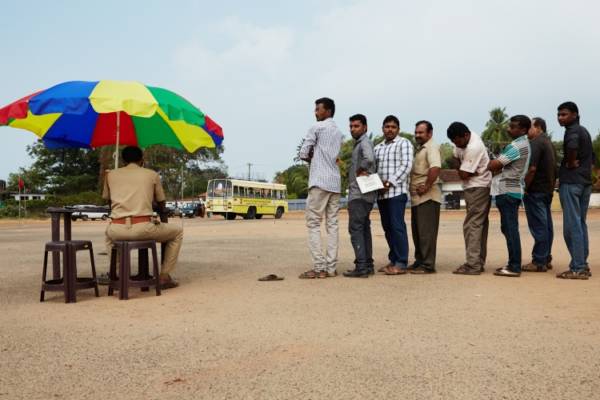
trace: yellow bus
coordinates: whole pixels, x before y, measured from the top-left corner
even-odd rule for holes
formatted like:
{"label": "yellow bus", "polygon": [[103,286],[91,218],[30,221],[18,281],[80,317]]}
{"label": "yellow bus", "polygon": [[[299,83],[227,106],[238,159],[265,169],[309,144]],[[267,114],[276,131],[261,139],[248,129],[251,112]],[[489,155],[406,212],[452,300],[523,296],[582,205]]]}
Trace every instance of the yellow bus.
{"label": "yellow bus", "polygon": [[208,214],[222,215],[227,219],[234,220],[238,215],[246,219],[260,219],[264,215],[272,215],[277,219],[281,218],[288,209],[287,194],[286,185],[282,184],[260,182],[230,179],[215,179],[208,182],[207,189],[206,210]]}

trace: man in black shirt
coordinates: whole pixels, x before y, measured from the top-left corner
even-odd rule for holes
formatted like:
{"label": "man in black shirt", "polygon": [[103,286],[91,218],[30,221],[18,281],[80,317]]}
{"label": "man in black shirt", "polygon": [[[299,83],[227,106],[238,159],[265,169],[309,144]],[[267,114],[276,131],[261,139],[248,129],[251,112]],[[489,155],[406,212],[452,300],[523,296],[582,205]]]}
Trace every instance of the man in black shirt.
{"label": "man in black shirt", "polygon": [[551,262],[552,258],[551,251],[554,236],[551,207],[556,177],[556,157],[553,145],[546,132],[546,122],[541,118],[537,117],[532,119],[532,125],[528,133],[531,151],[529,169],[525,177],[526,191],[524,198],[524,204],[530,232],[535,242],[532,252],[532,261],[523,267],[523,271],[538,272],[544,272],[552,268]]}
{"label": "man in black shirt", "polygon": [[559,171],[559,179],[560,183],[559,190],[561,205],[563,209],[563,235],[571,257],[569,269],[557,275],[558,278],[571,279],[588,279],[591,275],[587,261],[589,253],[589,244],[586,217],[591,194],[592,182],[591,176],[593,159],[592,141],[589,132],[579,124],[579,113],[577,105],[572,102],[565,102],[558,107],[558,123],[565,128],[563,147],[564,155]]}

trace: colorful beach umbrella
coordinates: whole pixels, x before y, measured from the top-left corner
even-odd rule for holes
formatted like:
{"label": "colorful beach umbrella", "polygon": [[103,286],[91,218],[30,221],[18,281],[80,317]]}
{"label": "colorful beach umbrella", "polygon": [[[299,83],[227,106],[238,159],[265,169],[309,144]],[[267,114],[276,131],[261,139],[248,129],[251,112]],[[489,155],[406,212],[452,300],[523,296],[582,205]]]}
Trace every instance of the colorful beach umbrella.
{"label": "colorful beach umbrella", "polygon": [[223,138],[222,128],[199,109],[182,97],[166,89],[144,85],[138,82],[101,80],[96,82],[76,81],[65,82],[22,98],[0,109],[0,125],[29,130],[38,136],[48,148],[93,148],[109,145],[135,145],[143,148],[157,144],[185,150],[191,153],[202,147],[213,148],[221,145]]}

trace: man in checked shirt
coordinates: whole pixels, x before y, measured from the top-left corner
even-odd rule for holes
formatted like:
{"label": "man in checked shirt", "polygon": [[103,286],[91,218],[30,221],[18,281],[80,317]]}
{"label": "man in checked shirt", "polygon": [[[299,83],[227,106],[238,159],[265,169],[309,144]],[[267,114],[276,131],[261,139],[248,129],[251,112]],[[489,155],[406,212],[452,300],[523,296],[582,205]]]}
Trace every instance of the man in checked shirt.
{"label": "man in checked shirt", "polygon": [[397,116],[390,115],[383,120],[383,132],[385,140],[374,148],[377,165],[377,172],[384,183],[384,189],[380,190],[377,203],[381,218],[382,225],[389,248],[389,263],[378,270],[388,275],[394,275],[405,274],[408,267],[408,241],[407,230],[404,218],[407,200],[408,184],[413,158],[413,147],[411,142],[399,135],[400,125]]}
{"label": "man in checked shirt", "polygon": [[[306,207],[306,222],[308,229],[309,248],[313,263],[313,269],[307,271],[298,276],[302,279],[309,279],[333,277],[337,275],[336,268],[338,252],[338,219],[341,184],[340,170],[337,162],[342,143],[342,134],[332,118],[335,112],[335,102],[328,98],[320,98],[315,101],[315,116],[318,122],[309,129],[299,153],[299,158],[310,163],[309,174],[309,192]],[[321,220],[325,218],[328,237],[326,255],[323,255],[321,241]]]}

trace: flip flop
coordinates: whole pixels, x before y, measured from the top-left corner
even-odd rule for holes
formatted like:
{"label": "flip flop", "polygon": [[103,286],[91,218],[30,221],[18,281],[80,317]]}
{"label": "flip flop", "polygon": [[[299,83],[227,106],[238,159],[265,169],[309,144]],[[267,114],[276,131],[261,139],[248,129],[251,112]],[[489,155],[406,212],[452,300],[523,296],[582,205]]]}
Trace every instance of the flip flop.
{"label": "flip flop", "polygon": [[284,279],[284,277],[280,277],[274,274],[270,274],[268,275],[267,275],[258,279],[258,281],[279,281]]}

